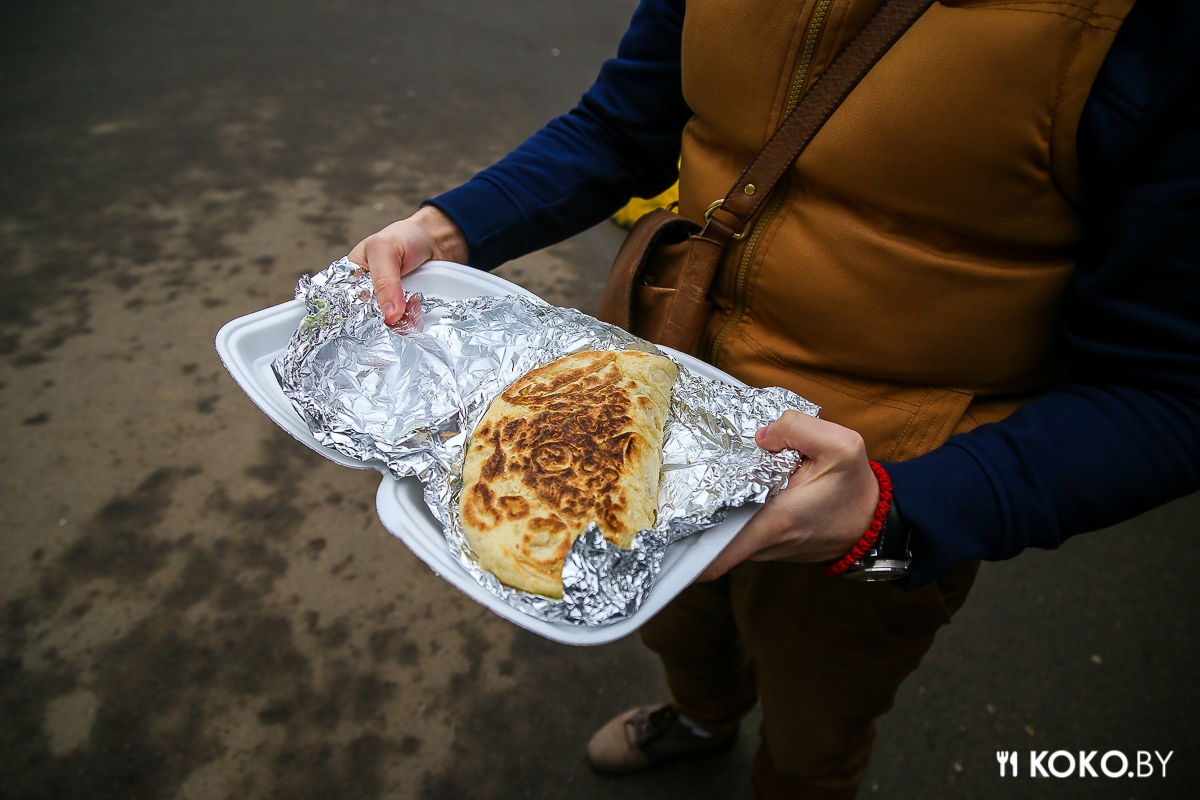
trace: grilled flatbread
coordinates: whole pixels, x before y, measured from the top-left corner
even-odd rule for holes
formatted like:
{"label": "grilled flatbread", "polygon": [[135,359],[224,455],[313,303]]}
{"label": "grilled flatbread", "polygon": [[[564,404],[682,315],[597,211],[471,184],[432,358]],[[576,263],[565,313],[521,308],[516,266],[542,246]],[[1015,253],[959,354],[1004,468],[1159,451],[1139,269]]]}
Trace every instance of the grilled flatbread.
{"label": "grilled flatbread", "polygon": [[463,470],[463,488],[460,512],[465,534],[481,565],[508,586],[555,598],[562,597],[562,565],[574,541],[594,520],[607,540],[623,548],[629,548],[637,531],[654,527],[664,425],[678,368],[667,358],[640,352],[584,351],[540,367],[515,382],[491,404],[472,435]]}

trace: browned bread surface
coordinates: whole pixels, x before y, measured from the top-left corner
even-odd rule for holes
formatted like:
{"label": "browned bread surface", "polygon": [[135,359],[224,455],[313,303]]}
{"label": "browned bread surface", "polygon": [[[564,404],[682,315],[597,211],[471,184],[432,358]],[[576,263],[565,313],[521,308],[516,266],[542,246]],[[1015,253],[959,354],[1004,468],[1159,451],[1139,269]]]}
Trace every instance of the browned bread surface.
{"label": "browned bread surface", "polygon": [[460,509],[464,532],[481,565],[509,586],[553,597],[562,597],[561,565],[575,540],[594,520],[608,541],[628,549],[637,531],[654,526],[664,424],[678,368],[668,358],[635,351],[584,351],[537,368],[515,382],[491,404],[472,436],[464,465],[464,486]]}

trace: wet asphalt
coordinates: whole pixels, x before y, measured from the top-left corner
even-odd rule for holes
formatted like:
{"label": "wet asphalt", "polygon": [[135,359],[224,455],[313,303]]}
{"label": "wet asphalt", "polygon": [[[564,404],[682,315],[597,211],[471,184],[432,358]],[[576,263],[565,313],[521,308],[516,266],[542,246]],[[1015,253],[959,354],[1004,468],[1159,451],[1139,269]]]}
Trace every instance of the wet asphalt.
{"label": "wet asphalt", "polygon": [[[627,706],[666,698],[656,661],[633,638],[590,650],[552,644],[502,621],[440,580],[382,528],[372,506],[377,475],[337,467],[290,439],[249,402],[222,368],[211,343],[223,322],[290,298],[297,276],[326,266],[361,238],[493,161],[578,97],[619,40],[633,0],[389,3],[376,0],[35,2],[12,0],[0,6],[0,567],[0,798],[37,798],[745,798],[754,724],[733,752],[628,778],[599,777],[584,765],[582,748],[593,728]],[[983,569],[972,596],[885,716],[862,796],[906,798],[1150,798],[1200,795],[1196,619],[1200,496],[1189,497],[1114,528]],[[593,310],[623,232],[608,224],[499,270],[555,303]],[[1028,778],[1028,751],[1173,751],[1165,776],[1124,778]],[[1021,752],[1020,778],[998,777],[998,750]]]}

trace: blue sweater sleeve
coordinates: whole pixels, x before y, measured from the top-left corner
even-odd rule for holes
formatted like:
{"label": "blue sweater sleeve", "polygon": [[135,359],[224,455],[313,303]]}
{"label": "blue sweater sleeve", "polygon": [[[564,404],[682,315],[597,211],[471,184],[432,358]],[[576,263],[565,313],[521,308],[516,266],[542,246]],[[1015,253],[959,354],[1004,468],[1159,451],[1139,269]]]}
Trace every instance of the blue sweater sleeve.
{"label": "blue sweater sleeve", "polygon": [[563,240],[608,218],[633,196],[653,197],[676,181],[682,129],[692,114],[683,100],[680,73],[680,53],[684,3],[680,0],[642,0],[619,46],[617,57],[604,63],[597,80],[573,110],[553,120],[506,157],[461,186],[426,202],[449,215],[466,235],[470,265],[488,270],[506,261]]}
{"label": "blue sweater sleeve", "polygon": [[1028,547],[1055,548],[1071,535],[1107,527],[1200,488],[1200,104],[1198,13],[1192,3],[1143,0],[1131,12],[1103,66],[1084,111],[1079,137],[1084,231],[1079,264],[1065,300],[1063,344],[1071,369],[1068,383],[1024,406],[1008,419],[953,438],[938,450],[908,462],[887,465],[902,515],[913,527],[914,572],[902,585],[911,589],[930,582],[959,561],[1009,559]]}

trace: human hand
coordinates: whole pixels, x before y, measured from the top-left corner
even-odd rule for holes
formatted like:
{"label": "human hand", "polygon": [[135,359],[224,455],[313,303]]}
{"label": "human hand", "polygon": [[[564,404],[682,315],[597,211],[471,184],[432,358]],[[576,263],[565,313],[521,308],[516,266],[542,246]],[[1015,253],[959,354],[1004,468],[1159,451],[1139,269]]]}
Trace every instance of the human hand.
{"label": "human hand", "polygon": [[806,457],[801,466],[790,478],[788,487],[773,497],[758,511],[698,580],[703,581],[716,579],[744,560],[762,561],[777,560],[808,562],[823,562],[843,557],[857,544],[871,523],[879,498],[878,482],[869,464],[862,436],[848,428],[788,410],[780,419],[759,430],[755,437],[760,446],[775,453],[787,447],[800,451]]}
{"label": "human hand", "polygon": [[429,260],[445,260],[465,263],[467,256],[467,246],[465,238],[453,220],[434,207],[425,206],[408,218],[393,223],[362,241],[352,249],[348,256],[351,261],[370,271],[376,297],[387,325],[395,325],[404,314],[406,307],[401,277]]}

